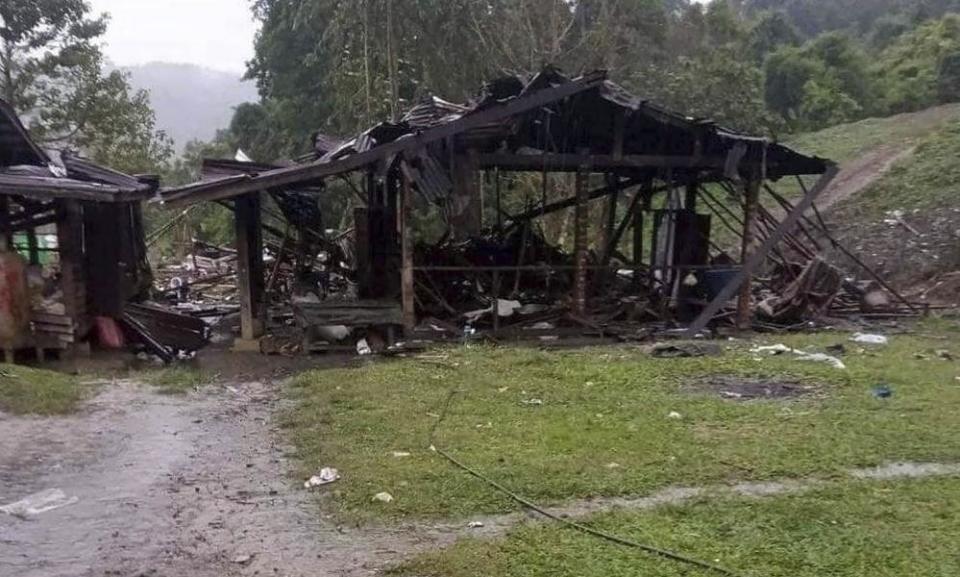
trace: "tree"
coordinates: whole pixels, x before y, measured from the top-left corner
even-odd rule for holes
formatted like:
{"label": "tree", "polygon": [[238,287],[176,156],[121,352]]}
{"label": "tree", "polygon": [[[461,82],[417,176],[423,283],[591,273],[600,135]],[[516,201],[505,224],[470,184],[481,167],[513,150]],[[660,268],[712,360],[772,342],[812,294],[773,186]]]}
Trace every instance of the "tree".
{"label": "tree", "polygon": [[4,0],[0,5],[0,93],[20,115],[28,119],[32,135],[42,142],[77,148],[96,160],[130,172],[152,171],[172,154],[172,146],[164,134],[155,130],[155,119],[146,93],[132,91],[123,73],[116,71],[105,74],[103,56],[96,42],[106,30],[107,16],[91,17],[89,4],[84,0]]}
{"label": "tree", "polygon": [[783,46],[798,46],[801,42],[800,34],[784,13],[780,12],[767,11],[760,14],[750,29],[747,42],[749,51],[757,65],[762,65],[767,56]]}

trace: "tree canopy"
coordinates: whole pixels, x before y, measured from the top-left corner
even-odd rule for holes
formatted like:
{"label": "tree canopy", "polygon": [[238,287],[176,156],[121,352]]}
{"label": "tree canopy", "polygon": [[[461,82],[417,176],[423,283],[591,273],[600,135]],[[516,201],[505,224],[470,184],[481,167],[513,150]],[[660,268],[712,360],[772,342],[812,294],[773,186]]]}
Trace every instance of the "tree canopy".
{"label": "tree canopy", "polygon": [[105,32],[108,21],[105,15],[91,16],[89,4],[84,0],[4,0],[0,5],[0,94],[28,123],[33,136],[42,142],[77,148],[94,159],[131,172],[151,171],[171,156],[172,148],[164,134],[156,130],[154,115],[145,92],[132,90],[122,72],[108,72],[98,42]]}

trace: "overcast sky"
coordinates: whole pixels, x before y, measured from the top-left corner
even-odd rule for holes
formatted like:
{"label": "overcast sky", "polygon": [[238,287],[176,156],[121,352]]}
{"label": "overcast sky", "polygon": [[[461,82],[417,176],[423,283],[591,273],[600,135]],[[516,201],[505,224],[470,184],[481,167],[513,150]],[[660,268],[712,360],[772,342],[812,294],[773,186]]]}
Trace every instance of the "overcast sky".
{"label": "overcast sky", "polygon": [[105,38],[107,56],[117,65],[132,65],[155,61],[192,63],[216,69],[241,73],[253,53],[253,40],[256,29],[249,7],[249,0],[89,0],[94,13],[109,12],[111,18]]}

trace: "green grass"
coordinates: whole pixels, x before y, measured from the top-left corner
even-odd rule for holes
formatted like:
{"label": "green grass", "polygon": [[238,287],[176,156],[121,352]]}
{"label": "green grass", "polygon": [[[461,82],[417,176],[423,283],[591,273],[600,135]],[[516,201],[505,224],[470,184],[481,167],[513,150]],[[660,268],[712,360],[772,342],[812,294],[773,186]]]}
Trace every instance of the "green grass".
{"label": "green grass", "polygon": [[[621,512],[597,516],[588,522],[591,526],[644,543],[668,548],[734,569],[741,575],[775,577],[902,577],[946,577],[956,575],[960,567],[960,478],[878,483],[848,483],[809,493],[768,499],[707,501],[644,512]],[[625,577],[634,575],[704,577],[712,574],[669,561],[661,560],[554,525],[534,524],[515,529],[504,539],[492,541],[466,540],[444,551],[424,555],[393,571],[393,575],[428,577],[526,577],[540,575],[579,577]]]}
{"label": "green grass", "polygon": [[[307,373],[296,379],[289,390],[297,405],[285,419],[305,477],[325,466],[337,467],[343,476],[333,490],[332,507],[349,518],[459,517],[512,510],[514,505],[428,451],[429,435],[449,391],[458,391],[438,432],[438,444],[524,495],[544,503],[589,497],[645,494],[666,486],[835,474],[852,467],[871,466],[894,460],[960,460],[960,422],[955,415],[960,402],[960,366],[935,357],[938,349],[948,349],[960,358],[956,339],[942,339],[944,327],[923,328],[930,338],[896,336],[889,347],[860,353],[848,343],[847,371],[780,357],[756,360],[743,342],[719,358],[656,360],[636,349],[608,348],[574,352],[545,352],[529,349],[474,347],[450,350],[445,361],[404,360],[351,369]],[[819,385],[818,394],[795,401],[738,403],[682,390],[685,383],[713,374],[792,379]],[[787,344],[816,350],[847,339],[849,335],[824,333],[783,338]],[[881,382],[893,386],[896,395],[889,402],[874,399],[870,389]],[[371,503],[371,497],[384,490],[396,497],[391,504]],[[667,418],[673,410],[684,416],[679,420]],[[410,452],[410,457],[394,457],[393,452]],[[543,400],[542,406],[523,403],[535,399]]]}
{"label": "green grass", "polygon": [[891,210],[900,209],[928,211],[939,211],[958,207],[957,199],[960,194],[960,164],[956,160],[960,155],[960,122],[953,121],[920,140],[914,155],[894,165],[885,176],[856,196],[841,204],[838,208],[856,214],[858,218],[876,218]]}
{"label": "green grass", "polygon": [[51,371],[34,369],[21,366],[2,364],[0,368],[0,410],[17,415],[31,414],[46,415],[66,414],[75,410],[79,403],[90,392],[90,388],[80,384],[75,377]]}
{"label": "green grass", "polygon": [[213,376],[198,369],[185,367],[171,367],[146,373],[143,377],[147,384],[152,385],[160,394],[173,395],[183,395],[199,389],[215,380]]}
{"label": "green grass", "polygon": [[805,153],[813,154],[842,163],[852,160],[866,152],[881,146],[892,146],[900,148],[906,148],[914,144],[941,126],[960,120],[960,105],[950,104],[921,114],[930,115],[920,121],[916,120],[916,115],[900,115],[883,118],[873,118],[829,128],[821,131],[792,136],[786,139],[784,143]]}

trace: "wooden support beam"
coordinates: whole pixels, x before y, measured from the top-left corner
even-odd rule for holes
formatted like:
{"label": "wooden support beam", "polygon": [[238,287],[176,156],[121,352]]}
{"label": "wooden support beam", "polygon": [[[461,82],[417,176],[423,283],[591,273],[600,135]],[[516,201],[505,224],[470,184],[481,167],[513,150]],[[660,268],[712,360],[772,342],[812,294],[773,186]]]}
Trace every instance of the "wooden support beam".
{"label": "wooden support beam", "polygon": [[80,333],[87,329],[87,309],[86,286],[84,276],[85,267],[83,251],[83,210],[80,201],[66,199],[57,201],[58,224],[57,229],[61,277],[61,287],[66,314],[78,325]]}
{"label": "wooden support beam", "polygon": [[236,247],[238,258],[238,288],[240,304],[241,328],[241,338],[246,341],[253,341],[263,336],[265,328],[258,315],[263,292],[264,274],[262,233],[261,229],[260,198],[259,193],[250,193],[235,199],[235,219]]}
{"label": "wooden support beam", "polygon": [[[636,267],[643,265],[644,241],[644,214],[649,208],[653,194],[653,179],[651,178],[644,182],[643,187],[637,194],[640,198],[641,202],[635,204],[632,211],[633,225],[633,262]],[[635,269],[633,275],[633,283],[635,288],[638,289],[643,285],[639,269]]]}
{"label": "wooden support beam", "polygon": [[[741,263],[749,262],[755,248],[759,201],[759,193],[761,182],[758,177],[754,177],[745,183],[744,206],[744,223],[741,252],[742,256]],[[737,317],[737,326],[741,331],[750,328],[752,321],[751,301],[752,289],[752,271],[745,275],[740,288]]]}
{"label": "wooden support beam", "polygon": [[403,321],[404,329],[409,336],[415,328],[417,323],[415,303],[414,245],[412,222],[413,191],[411,187],[409,175],[404,165],[399,218],[400,224],[401,264],[401,293]]}
{"label": "wooden support beam", "polygon": [[224,199],[262,190],[291,185],[354,171],[382,158],[386,158],[406,150],[420,149],[431,143],[437,142],[472,129],[490,125],[505,119],[601,86],[608,76],[602,71],[587,74],[575,80],[513,99],[502,104],[494,104],[479,112],[467,115],[455,121],[377,147],[369,151],[352,155],[337,161],[285,168],[267,172],[254,177],[241,175],[218,181],[197,184],[171,191],[164,195],[164,203],[172,205]]}
{"label": "wooden support beam", "polygon": [[482,226],[482,214],[476,157],[475,153],[469,151],[452,155],[454,164],[452,173],[453,181],[453,190],[448,199],[448,209],[450,232],[454,238],[463,239],[473,237],[480,233]]}
{"label": "wooden support beam", "polygon": [[574,275],[572,306],[574,314],[583,316],[586,311],[587,286],[586,269],[588,254],[589,215],[589,201],[588,182],[590,169],[588,165],[584,165],[583,169],[576,174],[576,193],[577,201],[575,214],[574,235],[575,264],[576,268]]}
{"label": "wooden support beam", "polygon": [[691,337],[702,331],[726,303],[741,287],[746,277],[754,272],[767,257],[771,251],[780,241],[785,233],[793,228],[806,211],[811,207],[816,199],[836,176],[839,168],[831,164],[818,181],[816,185],[807,192],[802,200],[780,223],[777,228],[767,239],[760,248],[752,253],[749,260],[745,262],[735,278],[714,298],[695,321],[688,327],[688,333]]}
{"label": "wooden support beam", "polygon": [[[510,218],[511,223],[520,223],[564,209],[576,206],[578,199],[576,195],[575,196],[559,201],[550,204],[544,207],[537,207]],[[634,178],[621,180],[614,186],[608,185],[590,192],[588,195],[588,200],[593,200],[604,197],[617,192],[626,190],[640,183],[640,179]]]}

